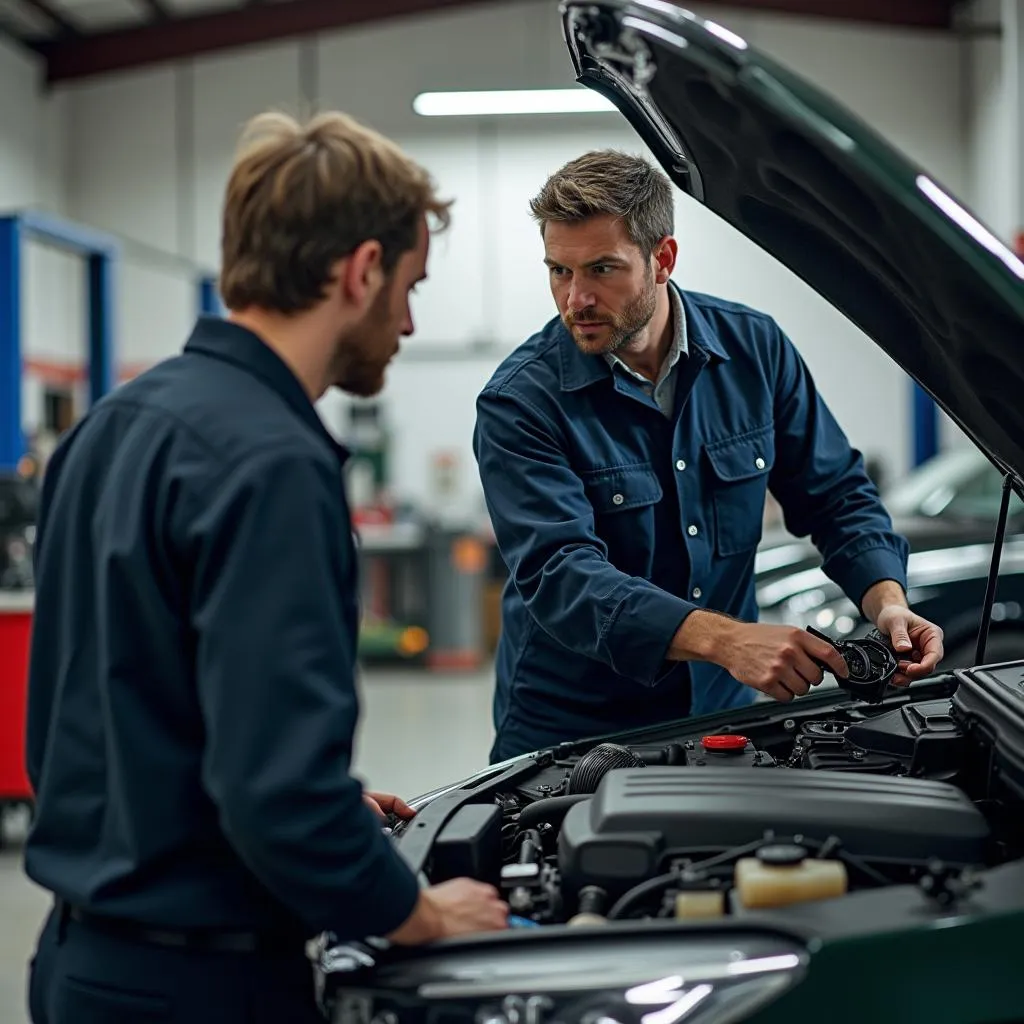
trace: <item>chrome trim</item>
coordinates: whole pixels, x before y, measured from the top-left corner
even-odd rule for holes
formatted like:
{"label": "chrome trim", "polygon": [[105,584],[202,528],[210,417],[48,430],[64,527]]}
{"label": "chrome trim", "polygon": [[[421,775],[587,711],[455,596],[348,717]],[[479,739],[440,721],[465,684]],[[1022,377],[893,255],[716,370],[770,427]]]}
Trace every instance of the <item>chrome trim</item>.
{"label": "chrome trim", "polygon": [[[426,1000],[447,1000],[501,996],[521,989],[542,989],[545,994],[613,990],[651,983],[652,966],[638,963],[630,965],[602,966],[598,975],[600,983],[595,985],[595,969],[588,965],[573,973],[567,972],[561,964],[555,964],[552,969],[557,973],[544,976],[535,968],[520,978],[507,974],[500,978],[469,978],[421,983],[416,994]],[[780,974],[788,975],[806,968],[809,958],[806,952],[786,951],[776,955],[747,958],[737,949],[738,959],[718,962],[686,964],[685,982],[722,982],[745,976]]]}

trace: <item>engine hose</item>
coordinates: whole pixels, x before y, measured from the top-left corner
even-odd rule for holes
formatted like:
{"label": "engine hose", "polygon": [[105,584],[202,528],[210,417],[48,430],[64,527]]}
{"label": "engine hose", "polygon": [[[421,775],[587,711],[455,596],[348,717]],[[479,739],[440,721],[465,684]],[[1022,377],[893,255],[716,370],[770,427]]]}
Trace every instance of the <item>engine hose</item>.
{"label": "engine hose", "polygon": [[580,794],[562,795],[538,800],[524,808],[520,814],[517,827],[521,830],[535,828],[538,824],[546,822],[556,826],[561,823],[569,809],[574,805],[590,798],[591,794]]}
{"label": "engine hose", "polygon": [[634,904],[645,896],[665,888],[673,882],[679,882],[679,872],[671,872],[647,880],[635,886],[624,894],[612,907],[606,916],[608,920],[621,919]]}
{"label": "engine hose", "polygon": [[539,833],[533,829],[526,829],[522,831],[522,838],[518,858],[519,864],[535,864],[540,860],[542,853],[542,843]]}

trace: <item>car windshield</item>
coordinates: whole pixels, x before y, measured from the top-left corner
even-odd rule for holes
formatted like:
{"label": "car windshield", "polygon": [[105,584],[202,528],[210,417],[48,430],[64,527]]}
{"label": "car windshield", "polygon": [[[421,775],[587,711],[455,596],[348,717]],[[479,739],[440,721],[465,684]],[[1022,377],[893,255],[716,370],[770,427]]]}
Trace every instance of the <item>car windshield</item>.
{"label": "car windshield", "polygon": [[[893,516],[917,516],[989,520],[997,520],[1001,500],[1002,478],[997,468],[976,448],[946,451],[928,460],[898,483],[887,489],[883,495],[886,507]],[[1022,501],[1014,494],[1011,499],[1010,514],[1015,515],[1022,511]]]}

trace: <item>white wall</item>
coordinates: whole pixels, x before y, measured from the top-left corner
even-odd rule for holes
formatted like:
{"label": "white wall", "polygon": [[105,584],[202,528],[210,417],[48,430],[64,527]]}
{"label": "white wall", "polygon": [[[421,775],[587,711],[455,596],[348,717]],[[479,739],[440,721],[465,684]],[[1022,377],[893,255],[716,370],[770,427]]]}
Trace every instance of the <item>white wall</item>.
{"label": "white wall", "polygon": [[1017,81],[1024,55],[1017,51],[1017,43],[1013,36],[1016,13],[1010,9],[1019,5],[1019,0],[972,0],[961,11],[961,20],[968,32],[963,45],[965,62],[965,95],[964,114],[967,187],[974,211],[1003,241],[1012,242],[1014,233],[1023,228],[1021,202],[1022,193],[1020,139],[1022,131]]}
{"label": "white wall", "polygon": [[[974,214],[1007,244],[1012,244],[1016,232],[1023,229],[1021,199],[1024,194],[1023,172],[1019,146],[1024,127],[1020,124],[1019,99],[1014,93],[1024,58],[1015,40],[1010,37],[1011,25],[1005,24],[1010,6],[1022,0],[968,0],[959,11],[958,23],[964,28],[960,46],[962,58],[961,109],[963,132],[964,185],[961,195]],[[941,418],[941,442],[944,448],[973,444],[944,414]]]}
{"label": "white wall", "polygon": [[[31,207],[59,215],[65,212],[67,181],[67,97],[44,94],[40,61],[5,40],[0,40],[0,213],[11,213]],[[22,299],[22,349],[25,365],[22,388],[23,422],[31,431],[39,420],[44,377],[53,377],[46,368],[84,358],[84,270],[81,263],[58,251],[31,244],[24,251]]]}
{"label": "white wall", "polygon": [[5,211],[30,206],[59,210],[64,204],[66,162],[64,149],[66,100],[59,97],[45,97],[41,91],[42,76],[38,60],[5,39],[0,37],[0,209]]}
{"label": "white wall", "polygon": [[[470,358],[426,362],[409,355],[392,368],[386,395],[396,438],[396,488],[407,498],[427,495],[430,453],[452,447],[463,454],[467,500],[477,487],[469,446],[475,394],[503,351],[522,340],[553,314],[538,236],[527,215],[526,201],[559,164],[589,147],[609,145],[641,152],[639,140],[617,114],[494,123],[418,119],[410,110],[414,92],[427,89],[562,85],[571,82],[569,61],[557,24],[556,5],[545,0],[524,0],[416,18],[111,77],[68,87],[71,215],[206,266],[217,266],[220,198],[238,130],[247,117],[271,105],[300,112],[308,101],[347,110],[393,136],[434,172],[444,191],[456,197],[454,227],[434,248],[429,280],[416,302],[417,335],[406,343],[408,353],[485,343],[496,347]],[[715,10],[713,16],[826,88],[961,195],[970,181],[964,143],[962,51],[955,38],[935,34]],[[776,316],[804,354],[824,394],[855,443],[899,473],[907,466],[910,446],[908,379],[858,331],[806,287],[696,204],[680,196],[677,232],[681,244],[680,283],[760,306]],[[123,285],[122,353],[131,362],[157,358],[179,349],[196,305],[190,279],[180,271],[145,269],[148,260],[139,256]],[[337,415],[338,402],[324,404],[325,419]],[[303,96],[303,81],[315,80],[314,95]]]}
{"label": "white wall", "polygon": [[[1002,48],[999,38],[980,36],[965,42],[967,103],[965,112],[967,175],[975,213],[1001,237],[1008,240],[1014,227],[1012,191],[1014,186],[1011,162],[1011,140],[1009,132]],[[998,3],[996,9],[994,23],[998,25]],[[976,5],[979,11],[991,5]]]}

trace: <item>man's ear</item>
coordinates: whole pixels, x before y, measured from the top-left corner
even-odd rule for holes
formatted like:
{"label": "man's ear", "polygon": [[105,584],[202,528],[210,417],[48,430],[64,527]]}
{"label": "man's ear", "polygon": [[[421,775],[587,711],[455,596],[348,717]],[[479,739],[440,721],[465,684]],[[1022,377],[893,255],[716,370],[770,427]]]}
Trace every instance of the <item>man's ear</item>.
{"label": "man's ear", "polygon": [[667,283],[675,269],[678,253],[678,244],[672,236],[665,236],[655,247],[653,254],[655,266],[655,277],[656,283],[661,284]]}
{"label": "man's ear", "polygon": [[382,246],[377,240],[368,240],[357,247],[350,255],[339,261],[335,268],[335,275],[340,293],[339,297],[345,304],[353,306],[361,313],[370,307],[385,282],[385,275],[382,263]]}

